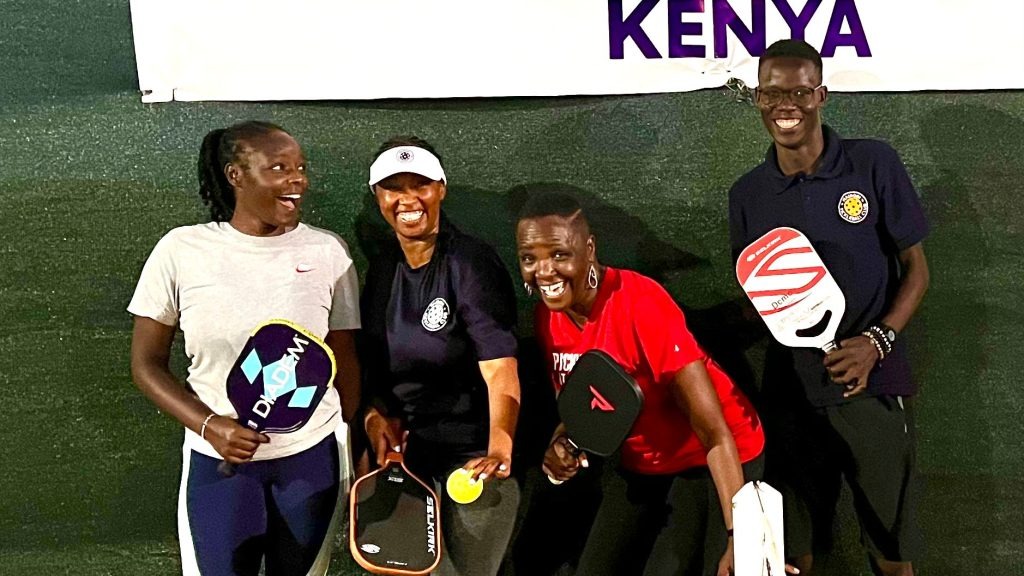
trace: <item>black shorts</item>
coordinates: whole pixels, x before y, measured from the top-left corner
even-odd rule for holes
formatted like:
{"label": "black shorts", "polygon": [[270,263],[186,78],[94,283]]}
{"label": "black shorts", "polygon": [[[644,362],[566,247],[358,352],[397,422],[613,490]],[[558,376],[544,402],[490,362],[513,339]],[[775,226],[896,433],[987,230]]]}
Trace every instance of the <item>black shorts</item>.
{"label": "black shorts", "polygon": [[821,408],[793,404],[772,406],[761,411],[766,433],[766,481],[784,494],[785,554],[790,558],[832,548],[833,524],[841,487],[841,477],[845,479],[852,491],[855,510],[861,529],[861,541],[874,556],[891,561],[911,561],[920,557],[923,550],[922,538],[916,520],[918,482],[915,478],[915,439],[912,414],[908,399],[894,396],[860,397],[845,404]]}

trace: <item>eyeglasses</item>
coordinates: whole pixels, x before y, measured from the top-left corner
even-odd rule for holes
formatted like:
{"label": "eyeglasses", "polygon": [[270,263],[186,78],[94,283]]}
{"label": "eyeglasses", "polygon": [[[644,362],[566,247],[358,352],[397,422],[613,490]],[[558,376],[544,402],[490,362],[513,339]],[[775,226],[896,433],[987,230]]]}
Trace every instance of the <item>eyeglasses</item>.
{"label": "eyeglasses", "polygon": [[816,91],[824,86],[824,83],[814,88],[804,87],[799,87],[788,91],[771,88],[765,89],[759,88],[755,89],[755,101],[758,106],[764,108],[769,108],[779,105],[787,96],[794,105],[802,107],[811,104],[813,95]]}

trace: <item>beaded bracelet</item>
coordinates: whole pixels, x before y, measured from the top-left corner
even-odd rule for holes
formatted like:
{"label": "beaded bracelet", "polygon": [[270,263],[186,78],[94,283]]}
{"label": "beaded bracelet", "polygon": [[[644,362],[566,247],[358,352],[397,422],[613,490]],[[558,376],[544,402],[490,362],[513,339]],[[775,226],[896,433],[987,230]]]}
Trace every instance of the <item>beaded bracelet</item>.
{"label": "beaded bracelet", "polygon": [[202,423],[201,428],[200,434],[201,438],[205,440],[205,431],[209,422],[216,414],[211,412],[204,420]]}
{"label": "beaded bracelet", "polygon": [[867,337],[875,347],[879,357],[877,362],[881,362],[885,358],[886,354],[878,340],[876,336],[873,332],[869,330],[865,330],[861,335]]}
{"label": "beaded bracelet", "polygon": [[877,336],[876,340],[880,343],[884,345],[886,357],[892,350],[892,342],[886,337],[885,332],[880,326],[876,325],[871,325],[868,329],[876,336]]}

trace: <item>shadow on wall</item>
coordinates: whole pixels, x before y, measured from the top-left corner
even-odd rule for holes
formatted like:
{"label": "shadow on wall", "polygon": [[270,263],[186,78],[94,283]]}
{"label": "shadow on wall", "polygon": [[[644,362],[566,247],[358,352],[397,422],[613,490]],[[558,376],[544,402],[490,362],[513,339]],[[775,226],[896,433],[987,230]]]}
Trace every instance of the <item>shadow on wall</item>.
{"label": "shadow on wall", "polygon": [[[1005,570],[1008,560],[1024,566],[1019,530],[1024,502],[1016,491],[1016,503],[999,494],[1000,462],[1011,458],[1007,452],[997,453],[999,444],[1019,443],[1020,429],[1010,430],[1000,423],[1019,422],[1019,415],[1013,413],[1019,374],[1009,365],[1020,360],[1004,354],[991,354],[1017,338],[1023,317],[1013,304],[994,309],[993,302],[1012,302],[1021,296],[1020,276],[1024,271],[1021,243],[1020,190],[1008,186],[1024,182],[1024,121],[998,110],[974,105],[944,105],[928,112],[920,120],[920,134],[938,170],[938,177],[922,186],[923,201],[933,231],[925,242],[931,273],[931,284],[921,312],[911,325],[915,347],[914,365],[923,394],[919,402],[920,460],[925,489],[920,518],[930,549],[975,550],[970,556],[948,555],[950,573],[966,573],[998,567]],[[1019,550],[1012,559],[1005,556],[1008,534],[1018,534],[1010,549]]]}
{"label": "shadow on wall", "polygon": [[[573,186],[549,183],[533,183],[515,187],[503,194],[466,186],[452,186],[444,204],[444,211],[454,224],[464,231],[480,238],[492,245],[503,259],[518,285],[518,269],[515,264],[514,228],[516,215],[529,194],[552,189],[566,190],[576,195],[587,213],[598,244],[599,256],[602,262],[635,270],[658,280],[672,272],[691,269],[709,264],[705,259],[681,250],[662,241],[640,219],[604,202],[596,196]],[[379,254],[382,245],[393,238],[393,233],[381,216],[372,197],[367,195],[363,203],[363,209],[356,218],[355,230],[358,244],[368,260]]]}

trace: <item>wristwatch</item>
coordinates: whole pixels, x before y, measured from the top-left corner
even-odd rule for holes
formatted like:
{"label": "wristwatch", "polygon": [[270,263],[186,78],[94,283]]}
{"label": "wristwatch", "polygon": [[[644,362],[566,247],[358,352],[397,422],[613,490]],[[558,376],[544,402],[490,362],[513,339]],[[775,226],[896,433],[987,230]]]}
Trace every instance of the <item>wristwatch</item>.
{"label": "wristwatch", "polygon": [[895,330],[889,326],[883,323],[879,323],[878,326],[881,330],[882,334],[888,341],[890,345],[894,344],[896,340],[897,334]]}

